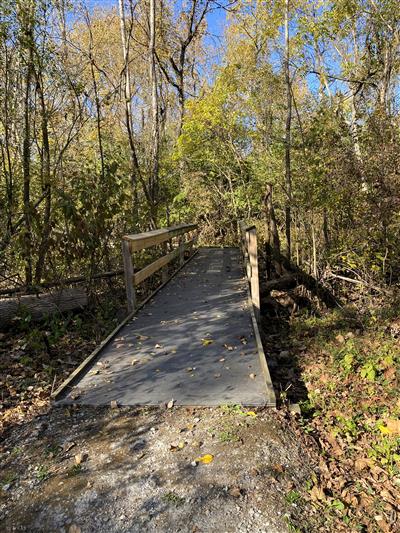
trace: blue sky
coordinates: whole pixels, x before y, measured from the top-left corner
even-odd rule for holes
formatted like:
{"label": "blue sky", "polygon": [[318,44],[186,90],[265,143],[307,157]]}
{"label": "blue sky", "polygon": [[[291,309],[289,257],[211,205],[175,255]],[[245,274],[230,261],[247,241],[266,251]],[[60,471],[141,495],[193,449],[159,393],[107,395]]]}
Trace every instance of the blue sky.
{"label": "blue sky", "polygon": [[[224,33],[227,23],[227,14],[225,10],[221,9],[213,9],[207,16],[208,35],[206,39],[206,43],[209,47],[208,68],[210,74],[212,71],[212,66],[220,64],[223,54],[223,39]],[[100,7],[108,9],[114,8],[118,10],[118,0],[86,0],[89,8]],[[312,92],[316,92],[319,86],[318,76],[313,75],[306,75],[308,85]],[[177,12],[181,9],[182,0],[174,0],[174,7]],[[276,63],[280,69],[281,63],[279,55],[276,55]],[[335,93],[335,83],[332,88]],[[295,34],[295,27],[293,31]]]}
{"label": "blue sky", "polygon": [[[224,33],[224,29],[227,22],[226,19],[226,12],[221,9],[217,9],[210,12],[207,16],[207,20],[208,30],[210,34],[209,41],[215,45],[222,39]],[[90,8],[97,7],[101,7],[109,9],[113,7],[118,8],[118,0],[88,0],[88,4]],[[181,0],[176,0],[174,3],[177,10],[179,9],[181,4]]]}

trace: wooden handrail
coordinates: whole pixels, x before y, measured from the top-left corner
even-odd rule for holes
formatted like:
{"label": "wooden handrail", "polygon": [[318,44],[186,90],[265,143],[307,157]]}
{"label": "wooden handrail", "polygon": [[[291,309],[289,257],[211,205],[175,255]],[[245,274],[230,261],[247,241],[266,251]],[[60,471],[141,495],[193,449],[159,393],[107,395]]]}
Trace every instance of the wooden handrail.
{"label": "wooden handrail", "polygon": [[183,224],[174,226],[136,234],[123,236],[123,239],[129,242],[131,251],[138,251],[155,245],[164,243],[173,237],[181,235],[198,228],[196,224]]}
{"label": "wooden handrail", "polygon": [[256,226],[247,224],[243,221],[239,221],[239,225],[241,236],[243,258],[244,260],[246,273],[250,288],[250,292],[256,319],[259,321],[260,317],[260,294],[259,283],[258,262],[257,239]]}
{"label": "wooden handrail", "polygon": [[[134,311],[136,307],[136,296],[135,287],[162,268],[162,280],[165,284],[168,280],[168,272],[167,265],[176,258],[180,258],[179,265],[181,266],[185,263],[184,254],[186,249],[191,251],[197,240],[196,236],[185,242],[183,235],[198,229],[196,224],[183,224],[175,226],[137,234],[123,236],[122,247],[127,298],[128,312],[130,313]],[[146,249],[161,244],[163,248],[164,255],[154,261],[137,272],[134,271],[134,264],[132,254],[134,252]],[[173,250],[168,253],[168,247],[166,243],[179,235],[179,245]]]}

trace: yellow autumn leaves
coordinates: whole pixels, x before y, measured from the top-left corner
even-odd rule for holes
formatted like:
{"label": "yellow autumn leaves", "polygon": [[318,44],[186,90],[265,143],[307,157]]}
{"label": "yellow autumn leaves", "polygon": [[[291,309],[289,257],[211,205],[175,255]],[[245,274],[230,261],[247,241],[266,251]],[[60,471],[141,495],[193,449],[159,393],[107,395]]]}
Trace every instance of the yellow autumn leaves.
{"label": "yellow autumn leaves", "polygon": [[384,421],[382,421],[379,425],[378,423],[378,428],[382,434],[387,435],[394,435],[392,436],[400,435],[400,419],[388,419]]}
{"label": "yellow autumn leaves", "polygon": [[195,460],[195,463],[208,464],[210,463],[214,460],[214,456],[211,454],[205,454],[205,455],[197,457]]}

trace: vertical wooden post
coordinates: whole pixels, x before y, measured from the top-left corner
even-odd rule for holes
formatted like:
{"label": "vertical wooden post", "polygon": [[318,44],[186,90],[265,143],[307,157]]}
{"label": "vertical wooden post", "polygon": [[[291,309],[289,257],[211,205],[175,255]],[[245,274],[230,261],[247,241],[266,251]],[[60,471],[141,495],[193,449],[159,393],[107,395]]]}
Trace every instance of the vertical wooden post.
{"label": "vertical wooden post", "polygon": [[[251,285],[252,268],[249,256],[250,232],[246,229],[245,231],[244,238],[244,257],[246,273],[248,280],[248,281]],[[252,292],[252,288],[250,285],[250,289]]]}
{"label": "vertical wooden post", "polygon": [[251,293],[254,310],[257,321],[259,321],[260,315],[260,298],[259,285],[258,264],[257,241],[256,228],[254,227],[247,230],[246,235],[248,250],[250,269],[250,277]]}
{"label": "vertical wooden post", "polygon": [[[166,266],[162,267],[162,283],[166,283],[166,282],[168,279],[168,265],[164,265]],[[168,251],[168,243],[164,243],[162,246],[164,255],[167,255]]]}
{"label": "vertical wooden post", "polygon": [[183,266],[184,262],[184,237],[182,236],[180,236],[179,241],[179,260],[180,266]]}
{"label": "vertical wooden post", "polygon": [[127,298],[127,304],[128,312],[130,313],[134,311],[136,302],[134,301],[136,300],[135,289],[133,283],[134,270],[132,257],[130,248],[130,244],[128,240],[123,240],[122,248],[124,267],[125,282]]}

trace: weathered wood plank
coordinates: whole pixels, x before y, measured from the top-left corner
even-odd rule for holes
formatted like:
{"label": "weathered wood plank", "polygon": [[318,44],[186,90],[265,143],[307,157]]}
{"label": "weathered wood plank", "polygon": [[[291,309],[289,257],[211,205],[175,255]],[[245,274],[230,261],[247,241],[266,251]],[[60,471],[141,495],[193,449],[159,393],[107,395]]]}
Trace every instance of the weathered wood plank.
{"label": "weathered wood plank", "polygon": [[130,243],[132,252],[148,248],[149,247],[164,243],[173,237],[181,235],[197,228],[197,224],[180,224],[182,225],[173,226],[169,228],[161,229],[137,234],[131,235],[126,235],[122,238]]}
{"label": "weathered wood plank", "polygon": [[[162,268],[162,283],[165,283],[168,279],[168,266],[166,265],[165,264]],[[165,243],[163,243],[162,247],[164,255],[167,255],[168,253],[168,245],[166,241]]]}
{"label": "weathered wood plank", "polygon": [[133,276],[133,284],[136,286],[160,269],[165,266],[178,256],[180,252],[179,248],[166,255],[161,257],[137,272]]}

